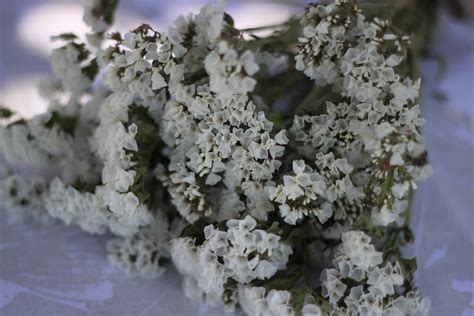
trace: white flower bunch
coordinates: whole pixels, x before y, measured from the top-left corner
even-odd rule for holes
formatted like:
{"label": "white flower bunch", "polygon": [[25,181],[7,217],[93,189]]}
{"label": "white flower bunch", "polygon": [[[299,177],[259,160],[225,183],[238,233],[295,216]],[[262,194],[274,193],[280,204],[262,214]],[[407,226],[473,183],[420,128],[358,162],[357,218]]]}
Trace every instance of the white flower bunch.
{"label": "white flower bunch", "polygon": [[[284,23],[269,37],[252,36],[247,41],[225,10],[225,0],[205,7],[197,14],[179,17],[167,32],[158,32],[146,23],[125,34],[108,33],[117,0],[93,0],[86,7],[84,21],[92,28],[84,44],[73,34],[62,34],[54,38],[66,43],[52,53],[52,66],[56,78],[41,83],[41,94],[51,101],[47,112],[28,121],[18,120],[0,127],[0,157],[8,167],[0,175],[0,199],[5,208],[16,217],[28,216],[45,221],[55,218],[94,234],[112,233],[118,236],[107,245],[110,260],[129,274],[152,278],[162,275],[169,257],[183,276],[183,291],[188,297],[233,310],[239,305],[248,315],[413,315],[427,311],[427,301],[418,297],[412,277],[414,262],[403,257],[399,248],[413,238],[407,221],[410,201],[417,182],[431,173],[419,130],[423,122],[417,102],[421,82],[408,76],[402,68],[410,43],[409,37],[398,33],[388,21],[368,20],[353,1],[337,0],[329,4],[310,5],[300,17]],[[276,111],[279,101],[286,100],[286,113]],[[13,113],[0,107],[0,118],[9,118]],[[106,37],[113,42],[109,47],[101,46]],[[28,176],[46,170],[47,177]]]}
{"label": "white flower bunch", "polygon": [[[306,166],[304,160],[294,160],[292,166],[294,176],[286,175],[283,178],[283,184],[275,187],[268,186],[266,189],[268,195],[271,200],[280,203],[280,212],[285,222],[295,225],[297,221],[301,219],[305,216],[308,216],[310,212],[317,216],[320,222],[323,223],[332,216],[332,209],[329,203],[325,203],[319,208],[311,208],[311,201],[317,200],[317,196],[323,196],[327,194],[328,190],[326,183],[322,177],[308,166]],[[301,199],[300,206],[295,200]]]}
{"label": "white flower bunch", "polygon": [[[270,278],[279,270],[285,269],[289,256],[293,253],[290,246],[280,241],[281,237],[261,229],[256,229],[257,223],[251,216],[247,215],[243,220],[231,219],[226,222],[227,230],[216,229],[213,225],[209,225],[204,228],[204,242],[196,246],[196,239],[189,237],[174,239],[171,243],[171,253],[173,261],[180,272],[194,279],[204,296],[210,296],[216,299],[222,298],[222,303],[226,305],[235,304],[235,301],[228,301],[228,295],[236,290],[236,284],[248,284],[254,280],[265,280]],[[232,293],[229,297],[235,297]]]}
{"label": "white flower bunch", "polygon": [[0,177],[2,184],[0,187],[0,198],[2,204],[9,216],[16,219],[23,219],[31,217],[40,222],[48,222],[52,220],[48,213],[43,204],[42,198],[42,194],[46,189],[46,184],[44,180],[36,177],[25,180],[25,179],[12,171],[1,167],[0,172]]}
{"label": "white flower bunch", "polygon": [[224,97],[229,97],[233,94],[245,94],[254,90],[256,83],[255,79],[251,77],[259,70],[259,66],[255,62],[253,53],[249,51],[245,51],[241,56],[224,41],[221,41],[215,49],[208,54],[205,60],[205,68],[211,78],[209,84],[210,90]]}
{"label": "white flower bunch", "polygon": [[[241,286],[239,289],[239,300],[243,310],[250,315],[274,315],[289,316],[296,315],[295,310],[291,303],[291,293],[286,290],[277,290],[273,289],[267,292],[267,290],[263,287],[253,287]],[[306,296],[303,307],[301,309],[300,314],[306,316],[316,316],[323,315],[319,306],[313,303],[314,299],[310,296]]]}
{"label": "white flower bunch", "polygon": [[[430,304],[428,299],[421,299],[416,292],[409,292],[404,295],[398,295],[395,290],[404,283],[404,277],[399,262],[383,264],[383,254],[375,250],[374,246],[370,244],[370,237],[360,231],[351,231],[342,234],[342,243],[336,250],[335,258],[333,262],[336,268],[325,269],[321,275],[323,297],[328,297],[334,313],[345,315],[427,315]],[[344,302],[345,307],[341,307],[340,301]]]}
{"label": "white flower bunch", "polygon": [[130,276],[139,276],[147,278],[155,278],[160,276],[166,269],[161,265],[163,261],[170,258],[170,251],[168,243],[170,236],[168,218],[162,213],[158,213],[151,224],[142,230],[137,234],[125,237],[113,239],[108,242],[107,246],[109,260],[116,266],[122,269]]}

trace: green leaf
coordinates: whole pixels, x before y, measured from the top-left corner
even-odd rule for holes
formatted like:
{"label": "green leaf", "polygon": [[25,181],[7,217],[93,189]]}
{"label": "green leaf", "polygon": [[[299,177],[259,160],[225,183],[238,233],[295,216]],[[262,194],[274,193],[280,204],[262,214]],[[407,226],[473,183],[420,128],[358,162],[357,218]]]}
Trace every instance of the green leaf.
{"label": "green leaf", "polygon": [[233,27],[235,26],[234,19],[229,14],[225,13],[224,14],[224,20],[229,26]]}
{"label": "green leaf", "polygon": [[379,238],[380,238],[384,237],[385,231],[384,227],[380,226],[373,225],[370,219],[370,215],[368,214],[360,214],[357,219],[355,223],[353,224],[353,228],[356,229],[361,230],[372,236]]}
{"label": "green leaf", "polygon": [[286,244],[293,245],[297,245],[301,244],[302,241],[307,238],[309,234],[308,233],[307,229],[305,227],[307,226],[294,226],[295,228],[291,231],[289,235],[284,241]]}
{"label": "green leaf", "polygon": [[263,286],[270,290],[271,289],[286,290],[290,290],[293,286],[302,276],[302,272],[299,266],[294,266],[287,269],[288,270],[283,270],[278,272],[272,277],[261,286]]}
{"label": "green leaf", "polygon": [[118,32],[115,32],[111,33],[108,37],[109,39],[114,40],[118,42],[122,42],[123,39],[122,38],[121,34]]}
{"label": "green leaf", "polygon": [[45,127],[50,128],[51,128],[56,125],[64,132],[70,135],[74,135],[74,132],[76,127],[77,121],[77,117],[73,116],[69,117],[70,116],[65,116],[57,112],[52,112],[52,115],[50,119],[46,124]]}
{"label": "green leaf", "polygon": [[135,137],[138,147],[138,151],[129,151],[128,153],[132,154],[132,161],[136,164],[131,168],[136,172],[134,184],[129,190],[136,195],[141,203],[147,203],[151,196],[151,195],[147,188],[150,181],[154,180],[149,178],[150,169],[156,165],[155,158],[160,157],[159,150],[163,145],[158,134],[158,128],[153,119],[149,116],[147,108],[142,106],[132,105],[129,109],[129,124],[133,123],[137,125],[137,134]]}
{"label": "green leaf", "polygon": [[196,245],[201,245],[205,240],[204,232],[204,228],[208,225],[210,225],[202,218],[200,218],[200,219],[193,223],[185,227],[182,232],[180,237],[188,237],[195,238],[196,240]]}
{"label": "green leaf", "polygon": [[280,112],[271,112],[266,118],[274,124],[274,128],[278,130],[282,124],[282,116]]}
{"label": "green leaf", "polygon": [[10,127],[16,125],[26,125],[27,121],[23,119],[18,119],[20,120],[15,120],[15,121],[7,125],[7,127]]}
{"label": "green leaf", "polygon": [[92,14],[98,19],[103,19],[107,24],[111,25],[113,22],[114,18],[114,14],[118,4],[118,0],[98,0],[100,1],[95,1],[95,6],[92,10]]}
{"label": "green leaf", "polygon": [[391,195],[391,188],[393,187],[393,183],[394,179],[393,180],[394,172],[394,168],[391,168],[388,172],[387,176],[384,181],[382,185],[382,192],[381,196],[384,197],[387,195]]}
{"label": "green leaf", "polygon": [[274,221],[271,226],[267,229],[265,230],[269,233],[275,234],[279,235],[281,231],[281,230],[280,226],[278,222]]}
{"label": "green leaf", "polygon": [[60,40],[69,41],[71,42],[79,38],[73,33],[61,33],[63,34],[56,35],[51,37],[51,40],[54,41]]}
{"label": "green leaf", "polygon": [[414,278],[414,274],[417,269],[417,258],[415,257],[413,258],[401,258],[400,257],[399,262],[401,266],[403,275],[405,279],[405,289],[406,291],[410,291],[415,289]]}
{"label": "green leaf", "polygon": [[97,61],[97,58],[95,58],[91,60],[90,64],[82,69],[84,75],[85,75],[92,80],[95,78],[98,72],[99,68]]}
{"label": "green leaf", "polygon": [[1,106],[0,107],[0,118],[6,119],[11,117],[14,113],[9,109],[5,107]]}

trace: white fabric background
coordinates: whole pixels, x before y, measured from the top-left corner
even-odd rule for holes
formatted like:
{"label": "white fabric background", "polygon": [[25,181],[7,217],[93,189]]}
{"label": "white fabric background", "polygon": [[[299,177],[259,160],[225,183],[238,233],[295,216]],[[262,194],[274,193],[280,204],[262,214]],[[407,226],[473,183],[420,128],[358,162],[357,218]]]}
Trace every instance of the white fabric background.
{"label": "white fabric background", "polygon": [[[474,103],[474,57],[473,26],[458,25],[443,15],[435,47],[448,60],[448,69],[441,81],[436,80],[436,62],[428,61],[423,63],[424,83],[423,113],[427,121],[424,133],[435,174],[417,190],[412,213],[412,221],[416,239],[414,246],[407,250],[419,257],[419,268],[416,278],[422,294],[430,297],[432,301],[431,315],[440,316],[462,315],[467,316],[474,315],[474,219],[473,215],[474,141],[473,107]],[[105,256],[105,237],[90,236],[73,227],[69,227],[59,224],[44,226],[32,223],[12,223],[0,212],[0,300],[0,315],[219,315],[223,315],[222,311],[207,308],[204,304],[193,303],[184,298],[180,291],[180,278],[172,268],[161,278],[157,280],[130,279],[109,265]],[[433,94],[445,93],[447,100],[438,102]]]}

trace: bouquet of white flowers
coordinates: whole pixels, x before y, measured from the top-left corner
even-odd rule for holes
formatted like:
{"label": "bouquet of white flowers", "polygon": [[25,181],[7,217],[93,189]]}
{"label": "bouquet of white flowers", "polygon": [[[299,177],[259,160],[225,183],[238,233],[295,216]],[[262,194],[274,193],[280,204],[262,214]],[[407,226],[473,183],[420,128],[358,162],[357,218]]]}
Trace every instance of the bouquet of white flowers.
{"label": "bouquet of white flowers", "polygon": [[[167,32],[159,32],[145,24],[126,34],[109,33],[117,0],[94,0],[85,10],[84,21],[92,28],[84,44],[72,33],[54,37],[65,44],[52,52],[52,66],[56,78],[43,81],[39,91],[51,101],[48,112],[28,120],[13,120],[11,111],[0,108],[0,116],[10,122],[0,128],[0,154],[7,163],[0,175],[0,199],[6,211],[17,217],[32,217],[41,221],[60,220],[94,234],[110,232],[118,237],[107,244],[111,261],[133,275],[156,278],[165,270],[163,263],[170,259],[183,277],[184,295],[232,311],[239,305],[248,315],[426,315],[430,301],[419,297],[412,277],[417,261],[402,257],[401,246],[413,239],[409,226],[409,205],[417,181],[431,173],[419,131],[423,123],[417,102],[421,80],[410,77],[404,65],[410,49],[410,38],[385,20],[366,16],[353,0],[336,0],[329,4],[312,4],[299,16],[272,28],[273,32],[263,38],[254,34],[254,30],[239,30],[225,10],[224,1],[202,8],[198,15],[180,16]],[[33,177],[34,170],[54,170],[54,177]],[[105,38],[113,44],[103,49]]]}

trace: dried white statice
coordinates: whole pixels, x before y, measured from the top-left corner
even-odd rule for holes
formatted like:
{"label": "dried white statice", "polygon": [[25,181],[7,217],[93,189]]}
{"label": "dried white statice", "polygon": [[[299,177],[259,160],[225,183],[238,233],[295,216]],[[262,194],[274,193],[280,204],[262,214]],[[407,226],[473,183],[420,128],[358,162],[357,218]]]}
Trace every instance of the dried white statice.
{"label": "dried white statice", "polygon": [[147,278],[156,278],[167,270],[163,266],[163,261],[170,257],[168,244],[170,236],[168,230],[168,221],[165,215],[161,214],[155,217],[153,222],[148,226],[135,235],[118,239],[114,239],[108,242],[107,246],[109,260],[115,265],[122,269],[129,275],[133,276],[138,275]]}
{"label": "dried white statice", "polygon": [[[310,4],[302,15],[278,26],[270,36],[262,38],[246,30],[238,30],[225,10],[225,0],[205,7],[198,13],[179,17],[166,32],[158,32],[146,23],[125,34],[109,33],[117,0],[92,0],[86,7],[84,19],[91,29],[84,44],[73,34],[61,34],[54,39],[65,43],[51,54],[55,78],[43,81],[41,92],[51,102],[47,112],[28,121],[18,120],[0,127],[0,157],[10,170],[0,176],[0,201],[12,215],[47,220],[58,219],[94,234],[112,233],[117,236],[107,244],[111,262],[133,276],[156,277],[164,273],[169,257],[182,275],[185,296],[233,311],[239,304],[248,315],[413,315],[426,312],[429,304],[417,294],[412,276],[414,261],[402,257],[400,247],[412,238],[408,223],[409,203],[417,182],[431,173],[420,132],[423,122],[417,102],[421,82],[403,71],[410,41],[387,21],[367,19],[354,1],[336,0],[328,4]],[[50,172],[45,178],[26,177],[22,169]],[[11,111],[0,107],[0,119],[11,117]],[[105,37],[112,41],[109,47],[101,46]],[[286,105],[284,113],[278,111],[280,102]]]}
{"label": "dried white statice", "polygon": [[337,248],[333,263],[336,268],[325,269],[321,276],[323,297],[328,297],[333,313],[348,315],[427,315],[431,303],[428,298],[421,299],[416,292],[411,291],[402,296],[396,291],[404,282],[404,276],[401,267],[398,262],[384,264],[381,252],[376,251],[370,241],[370,237],[360,231],[350,231],[342,235],[342,244]]}
{"label": "dried white statice", "polygon": [[[426,153],[418,130],[423,122],[419,115],[419,106],[415,103],[421,82],[402,77],[395,68],[403,61],[408,38],[402,35],[394,35],[388,22],[379,20],[367,21],[362,12],[352,1],[336,1],[329,5],[310,6],[302,17],[303,35],[300,39],[300,51],[296,58],[296,69],[301,70],[319,86],[330,85],[332,90],[343,98],[343,102],[338,104],[328,103],[326,110],[327,114],[312,116],[295,117],[291,131],[300,146],[295,147],[309,162],[313,161],[317,171],[323,171],[321,175],[330,183],[326,198],[333,204],[344,203],[344,210],[333,210],[336,217],[353,217],[347,211],[353,207],[371,209],[373,224],[385,226],[397,220],[406,205],[407,192],[416,188],[414,179],[430,171],[426,168]],[[402,154],[408,159],[403,161]]]}
{"label": "dried white statice", "polygon": [[227,230],[216,229],[213,225],[209,225],[204,228],[204,243],[196,245],[197,240],[191,237],[179,238],[171,241],[171,254],[178,271],[195,279],[203,294],[216,298],[221,297],[222,302],[227,305],[236,303],[227,301],[229,293],[235,291],[235,281],[240,284],[247,284],[254,280],[265,280],[271,278],[277,271],[285,268],[290,256],[293,252],[290,246],[280,242],[280,236],[256,228],[257,223],[253,217],[247,215],[243,220],[230,219],[226,222]]}
{"label": "dried white statice", "polygon": [[229,97],[233,94],[245,94],[254,90],[257,81],[251,77],[260,69],[256,63],[253,53],[247,50],[240,57],[237,51],[230,47],[226,41],[221,41],[214,50],[209,53],[205,60],[205,68],[210,78],[210,90],[223,97]]}
{"label": "dried white statice", "polygon": [[51,218],[44,206],[44,202],[42,199],[42,193],[47,190],[46,183],[43,179],[37,177],[31,178],[33,177],[26,178],[5,168],[0,168],[0,201],[2,201],[2,205],[9,216],[15,219],[25,219],[32,218],[39,222],[50,222]]}
{"label": "dried white statice", "polygon": [[327,186],[325,179],[319,173],[315,172],[308,166],[306,166],[304,160],[294,160],[292,165],[294,176],[288,175],[283,176],[283,184],[275,187],[266,187],[267,193],[270,199],[280,204],[280,211],[281,215],[285,221],[290,224],[295,225],[297,221],[310,214],[316,215],[319,221],[324,224],[333,213],[330,203],[324,203],[314,204],[318,200],[318,196],[323,197],[332,193],[331,188]]}
{"label": "dried white statice", "polygon": [[240,286],[238,291],[239,297],[239,301],[244,311],[249,315],[288,316],[300,315],[305,316],[320,316],[328,314],[317,304],[314,297],[309,294],[304,296],[297,309],[295,307],[295,297],[290,291],[284,290],[277,290],[273,289],[268,291],[263,287]]}

